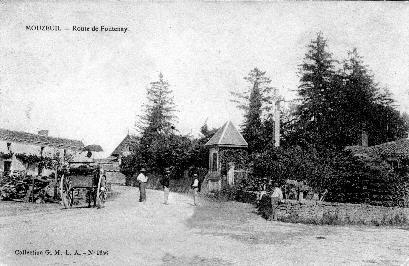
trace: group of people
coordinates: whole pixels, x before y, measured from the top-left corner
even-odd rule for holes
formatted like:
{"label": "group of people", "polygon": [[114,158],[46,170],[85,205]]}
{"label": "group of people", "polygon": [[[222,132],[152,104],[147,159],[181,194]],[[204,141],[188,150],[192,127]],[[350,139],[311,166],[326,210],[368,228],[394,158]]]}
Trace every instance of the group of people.
{"label": "group of people", "polygon": [[[139,202],[146,202],[146,190],[148,179],[145,168],[141,168],[139,175],[137,176],[137,180],[139,184],[140,197]],[[168,201],[170,189],[169,190],[170,184],[170,169],[165,169],[165,173],[161,180],[161,184],[163,188],[164,194],[164,204],[168,206]],[[198,175],[196,173],[194,174],[193,175],[193,181],[191,185],[191,187],[193,191],[193,196],[194,206],[197,206],[199,183]]]}
{"label": "group of people", "polygon": [[260,201],[264,195],[269,195],[271,199],[272,213],[272,219],[275,220],[277,219],[277,214],[278,206],[283,202],[284,196],[283,198],[283,193],[281,188],[277,182],[274,182],[273,184],[273,188],[270,195],[270,193],[267,193],[266,185],[263,186],[259,194],[258,195],[258,200]]}

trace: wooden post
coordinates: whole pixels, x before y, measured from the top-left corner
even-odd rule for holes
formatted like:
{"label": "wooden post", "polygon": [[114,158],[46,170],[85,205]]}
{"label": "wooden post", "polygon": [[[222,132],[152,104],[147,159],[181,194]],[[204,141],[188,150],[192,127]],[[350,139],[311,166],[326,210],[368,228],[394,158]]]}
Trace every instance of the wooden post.
{"label": "wooden post", "polygon": [[32,201],[34,204],[34,177],[32,177],[32,192],[31,190],[32,196]]}
{"label": "wooden post", "polygon": [[54,200],[58,199],[57,198],[57,192],[58,188],[57,190],[58,184],[58,167],[56,167],[55,172],[55,178],[54,193]]}

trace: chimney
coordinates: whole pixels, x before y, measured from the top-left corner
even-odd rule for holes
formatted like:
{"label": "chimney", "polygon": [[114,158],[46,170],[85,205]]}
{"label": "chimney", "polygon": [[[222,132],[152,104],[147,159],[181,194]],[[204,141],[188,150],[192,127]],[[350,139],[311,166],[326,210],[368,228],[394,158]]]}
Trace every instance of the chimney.
{"label": "chimney", "polygon": [[361,136],[361,146],[366,147],[368,147],[368,135],[366,131],[362,131]]}
{"label": "chimney", "polygon": [[39,132],[38,130],[38,135],[44,136],[48,136],[48,132],[50,131],[47,130],[40,130]]}

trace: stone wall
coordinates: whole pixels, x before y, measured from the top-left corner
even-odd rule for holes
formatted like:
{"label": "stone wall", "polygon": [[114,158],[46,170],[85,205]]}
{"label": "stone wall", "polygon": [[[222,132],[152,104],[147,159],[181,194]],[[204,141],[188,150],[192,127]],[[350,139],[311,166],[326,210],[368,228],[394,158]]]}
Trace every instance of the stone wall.
{"label": "stone wall", "polygon": [[[355,224],[378,225],[405,225],[409,224],[409,208],[376,206],[364,204],[359,204],[337,203],[314,201],[305,201],[301,202],[288,200],[278,206],[276,210],[276,219],[280,221],[287,222],[319,224]],[[272,219],[272,207],[270,197],[264,196],[259,203],[258,209],[261,215],[268,219]]]}
{"label": "stone wall", "polygon": [[107,182],[110,183],[114,184],[125,185],[126,178],[125,175],[120,172],[112,171],[108,171],[105,173],[107,180]]}

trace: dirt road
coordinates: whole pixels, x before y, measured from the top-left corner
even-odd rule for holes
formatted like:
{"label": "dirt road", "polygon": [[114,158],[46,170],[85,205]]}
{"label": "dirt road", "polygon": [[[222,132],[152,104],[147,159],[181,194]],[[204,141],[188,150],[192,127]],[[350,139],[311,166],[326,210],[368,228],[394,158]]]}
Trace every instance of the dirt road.
{"label": "dirt road", "polygon": [[149,190],[146,203],[137,203],[138,190],[131,187],[114,187],[122,193],[112,201],[107,202],[104,209],[77,208],[63,211],[59,205],[35,205],[35,207],[25,207],[21,204],[0,202],[0,261],[2,265],[69,265],[74,264],[89,265],[228,265],[317,264],[321,265],[336,264],[387,264],[396,265],[409,263],[409,230],[394,228],[380,228],[316,226],[267,222],[255,214],[251,205],[231,202],[225,203],[202,202],[200,207],[191,206],[192,200],[185,195],[171,194],[170,205],[162,205],[162,192]]}

